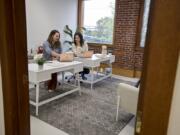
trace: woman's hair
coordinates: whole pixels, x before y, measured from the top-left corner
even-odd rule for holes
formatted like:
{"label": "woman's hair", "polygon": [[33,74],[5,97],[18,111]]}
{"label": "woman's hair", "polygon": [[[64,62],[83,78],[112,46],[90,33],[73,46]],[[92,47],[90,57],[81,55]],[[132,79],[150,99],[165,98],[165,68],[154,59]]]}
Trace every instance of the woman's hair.
{"label": "woman's hair", "polygon": [[59,33],[60,36],[60,32],[57,30],[52,30],[49,35],[47,40],[50,44],[52,49],[53,48],[57,48],[61,47],[61,43],[62,42],[58,41],[53,44],[53,36],[57,33]]}
{"label": "woman's hair", "polygon": [[79,36],[80,40],[80,42],[81,48],[83,46],[84,42],[83,36],[80,32],[76,32],[74,35],[74,44],[77,45],[75,41],[75,37],[78,36]]}

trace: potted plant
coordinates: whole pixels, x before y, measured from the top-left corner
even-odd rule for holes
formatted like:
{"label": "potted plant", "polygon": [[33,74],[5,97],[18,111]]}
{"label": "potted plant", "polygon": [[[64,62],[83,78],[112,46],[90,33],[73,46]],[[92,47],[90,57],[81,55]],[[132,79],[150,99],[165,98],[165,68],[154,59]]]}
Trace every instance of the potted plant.
{"label": "potted plant", "polygon": [[[72,30],[73,29],[70,29],[68,25],[65,25],[64,30],[63,30],[66,35],[68,36],[64,42],[64,44],[68,44],[69,46],[69,50],[71,50],[73,41],[73,34],[74,34]],[[87,30],[83,27],[77,27],[76,32],[79,32],[84,33],[82,32]]]}
{"label": "potted plant", "polygon": [[35,56],[34,54],[34,59],[37,64],[38,64],[38,68],[41,69],[43,69],[43,66],[45,62],[45,59],[43,58],[43,54],[36,54]]}

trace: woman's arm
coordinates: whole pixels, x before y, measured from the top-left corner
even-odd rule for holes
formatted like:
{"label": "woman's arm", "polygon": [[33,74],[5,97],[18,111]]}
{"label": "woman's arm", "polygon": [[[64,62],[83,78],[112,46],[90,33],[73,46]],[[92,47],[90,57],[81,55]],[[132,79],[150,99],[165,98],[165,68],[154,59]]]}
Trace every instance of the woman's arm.
{"label": "woman's arm", "polygon": [[76,57],[78,53],[76,48],[75,44],[72,44],[72,51],[75,55]]}
{"label": "woman's arm", "polygon": [[88,50],[88,46],[87,42],[84,42],[83,48],[83,52],[89,51]]}
{"label": "woman's arm", "polygon": [[60,54],[55,52],[56,51],[51,51],[52,58],[53,57],[59,58],[60,56]]}
{"label": "woman's arm", "polygon": [[57,53],[50,48],[49,43],[45,42],[43,45],[44,50],[45,52],[53,57],[58,57],[59,58],[61,56],[59,55],[61,54]]}

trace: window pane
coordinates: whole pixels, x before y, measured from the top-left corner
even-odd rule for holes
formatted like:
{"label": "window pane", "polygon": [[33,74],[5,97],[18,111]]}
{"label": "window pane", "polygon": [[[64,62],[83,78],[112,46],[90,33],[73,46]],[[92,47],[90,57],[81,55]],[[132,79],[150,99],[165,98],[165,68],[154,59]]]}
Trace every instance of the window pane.
{"label": "window pane", "polygon": [[141,34],[140,47],[144,47],[145,45],[147,30],[147,28],[149,16],[150,4],[151,0],[145,0],[144,7],[144,11],[143,20],[141,21],[143,21],[142,25]]}
{"label": "window pane", "polygon": [[84,32],[84,37],[87,42],[96,43],[101,43],[112,44],[113,38],[114,20],[115,1],[116,0],[90,0],[84,2],[84,26],[86,29],[85,34]]}

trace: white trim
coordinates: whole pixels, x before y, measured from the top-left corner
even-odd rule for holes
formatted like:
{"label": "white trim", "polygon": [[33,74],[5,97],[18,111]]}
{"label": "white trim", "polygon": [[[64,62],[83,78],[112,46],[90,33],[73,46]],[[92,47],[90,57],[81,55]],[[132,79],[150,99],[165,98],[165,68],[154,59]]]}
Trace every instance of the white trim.
{"label": "white trim", "polygon": [[0,135],[5,135],[4,122],[4,114],[3,101],[2,87],[2,83],[1,72],[1,63],[0,65]]}
{"label": "white trim", "polygon": [[45,121],[40,120],[35,117],[31,116],[30,119],[31,117],[31,135],[70,135],[68,134],[63,131],[52,126],[47,123],[43,122]]}
{"label": "white trim", "polygon": [[171,105],[171,109],[170,113],[169,122],[167,135],[176,135],[180,133],[180,110],[179,106],[180,100],[180,82],[179,84],[180,76],[180,52],[179,54],[179,59],[177,67],[176,76],[176,78],[174,84],[174,89],[172,101]]}
{"label": "white trim", "polygon": [[134,78],[122,76],[118,75],[112,74],[113,79],[114,78],[123,80],[128,81],[136,82],[141,78]]}

